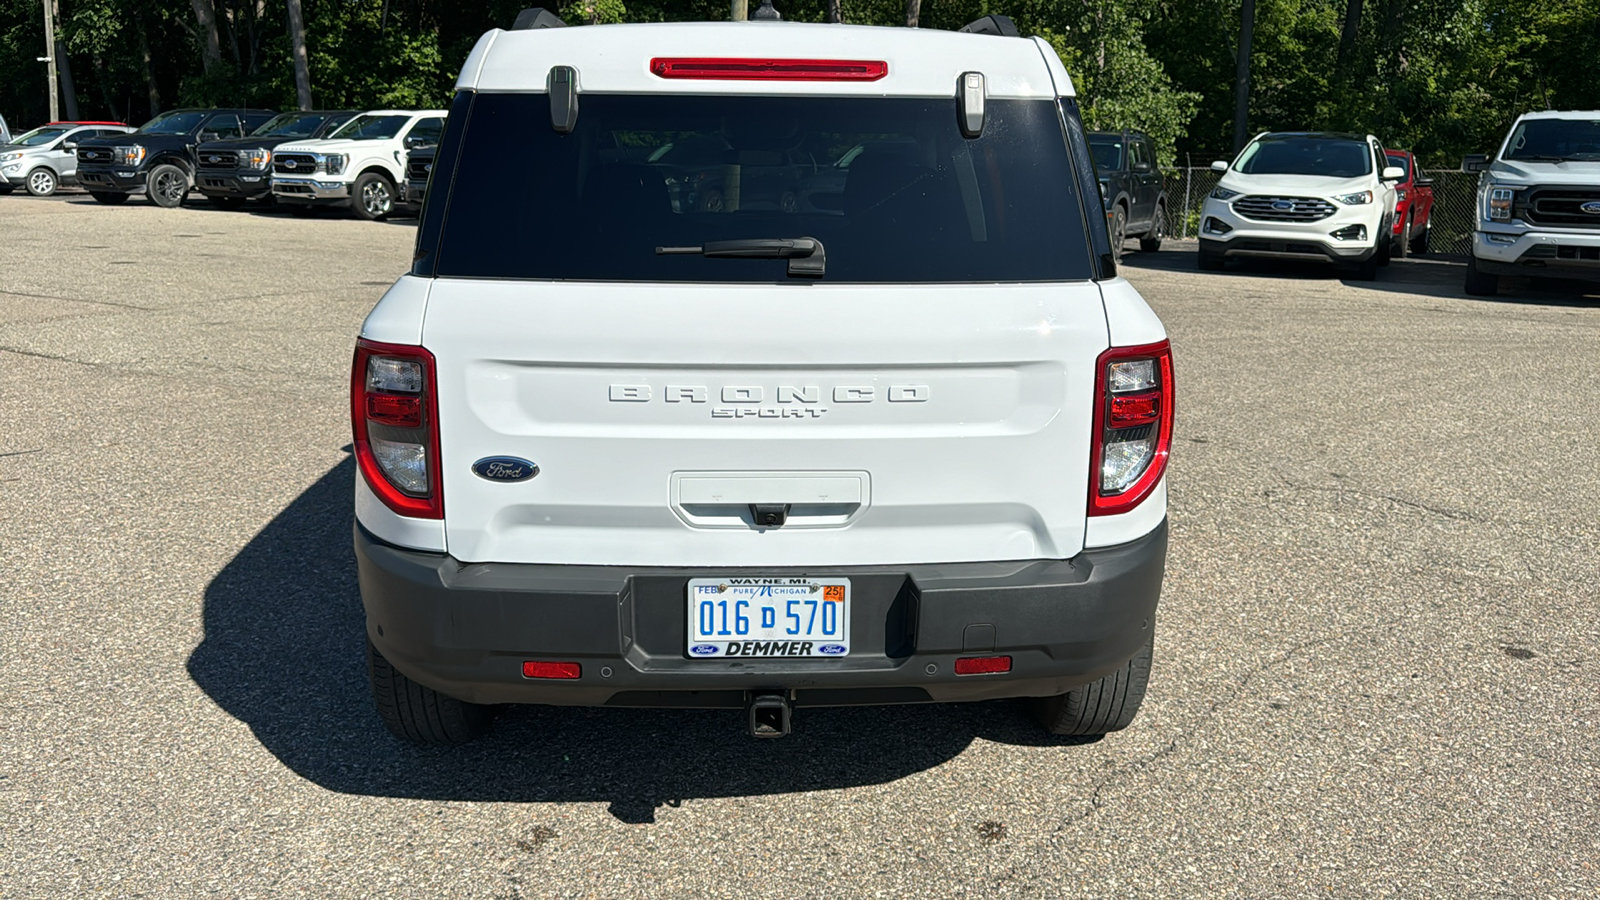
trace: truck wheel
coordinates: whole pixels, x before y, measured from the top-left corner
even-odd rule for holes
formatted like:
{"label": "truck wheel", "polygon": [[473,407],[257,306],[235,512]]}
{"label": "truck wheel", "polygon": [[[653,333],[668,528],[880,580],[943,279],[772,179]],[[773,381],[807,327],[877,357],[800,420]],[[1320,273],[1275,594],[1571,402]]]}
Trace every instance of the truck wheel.
{"label": "truck wheel", "polygon": [[117,192],[90,191],[91,195],[95,201],[108,205],[120,205],[127,202],[129,195],[125,193]]}
{"label": "truck wheel", "polygon": [[58,186],[58,180],[56,174],[50,169],[42,166],[35,169],[27,176],[26,185],[28,192],[34,196],[49,196],[55,193]]}
{"label": "truck wheel", "polygon": [[1355,265],[1352,271],[1352,276],[1355,280],[1364,281],[1375,281],[1377,277],[1377,271],[1380,264],[1380,255],[1387,255],[1382,251],[1378,251],[1367,259]]}
{"label": "truck wheel", "polygon": [[147,194],[152,203],[164,208],[176,208],[182,204],[190,189],[188,174],[178,166],[168,163],[164,163],[154,167],[147,176]]}
{"label": "truck wheel", "polygon": [[224,196],[212,196],[208,198],[212,205],[222,210],[235,211],[243,208],[246,202],[245,198]]}
{"label": "truck wheel", "polygon": [[395,187],[385,176],[369,171],[359,176],[352,187],[353,204],[352,208],[358,217],[368,220],[382,219],[393,211],[396,194]]}
{"label": "truck wheel", "polygon": [[1393,252],[1394,257],[1400,259],[1404,259],[1407,255],[1412,243],[1411,230],[1413,222],[1409,213],[1403,225],[1399,241],[1394,247]]}
{"label": "truck wheel", "polygon": [[1418,234],[1414,235],[1411,239],[1410,251],[1412,255],[1423,255],[1429,252],[1431,229],[1431,222]]}
{"label": "truck wheel", "polygon": [[1141,252],[1156,252],[1160,250],[1165,233],[1165,226],[1166,210],[1164,204],[1158,204],[1153,216],[1149,231],[1139,239]]}
{"label": "truck wheel", "polygon": [[1111,249],[1114,260],[1120,262],[1126,237],[1127,213],[1126,209],[1119,203],[1115,208],[1111,225],[1110,233]]}
{"label": "truck wheel", "polygon": [[493,707],[465,702],[439,693],[413,681],[395,669],[372,644],[369,637],[367,644],[369,682],[380,717],[390,732],[397,737],[421,745],[445,746],[465,744],[487,733],[492,725]]}
{"label": "truck wheel", "polygon": [[1154,630],[1144,646],[1124,667],[1096,681],[1079,687],[1065,694],[1034,699],[1034,715],[1049,733],[1060,735],[1096,735],[1121,730],[1129,725],[1135,717],[1145,696],[1152,664]]}
{"label": "truck wheel", "polygon": [[1202,246],[1198,252],[1198,268],[1203,271],[1224,271],[1226,263],[1225,254],[1207,250]]}
{"label": "truck wheel", "polygon": [[1464,288],[1467,294],[1477,296],[1494,296],[1498,295],[1499,276],[1482,272],[1478,270],[1476,257],[1469,253]]}
{"label": "truck wheel", "polygon": [[1392,229],[1392,222],[1385,220],[1380,222],[1379,233],[1382,237],[1377,241],[1376,250],[1373,258],[1377,267],[1384,267],[1390,264],[1394,240]]}

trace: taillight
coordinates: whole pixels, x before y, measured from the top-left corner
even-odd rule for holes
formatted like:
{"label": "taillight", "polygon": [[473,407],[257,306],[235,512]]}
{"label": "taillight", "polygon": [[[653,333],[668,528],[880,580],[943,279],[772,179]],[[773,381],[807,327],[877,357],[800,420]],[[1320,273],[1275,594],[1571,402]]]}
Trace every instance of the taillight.
{"label": "taillight", "polygon": [[670,79],[823,81],[875,81],[887,76],[887,61],[741,58],[653,58],[650,63],[650,71],[658,77]]}
{"label": "taillight", "polygon": [[441,519],[443,513],[434,357],[423,347],[382,343],[362,339],[357,342],[352,373],[352,418],[355,454],[361,475],[380,500],[393,511],[407,517]]}
{"label": "taillight", "polygon": [[1111,348],[1098,357],[1090,494],[1088,515],[1110,515],[1131,511],[1147,497],[1163,477],[1168,462],[1173,422],[1173,369],[1169,342],[1165,340],[1155,344]]}

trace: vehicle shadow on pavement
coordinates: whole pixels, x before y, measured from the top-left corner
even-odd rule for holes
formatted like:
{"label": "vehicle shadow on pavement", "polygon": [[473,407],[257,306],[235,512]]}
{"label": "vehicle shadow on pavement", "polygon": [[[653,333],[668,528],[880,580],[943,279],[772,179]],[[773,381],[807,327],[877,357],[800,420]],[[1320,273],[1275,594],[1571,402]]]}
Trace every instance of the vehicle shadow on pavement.
{"label": "vehicle shadow on pavement", "polygon": [[518,802],[607,802],[614,817],[629,823],[653,822],[656,808],[692,799],[834,789],[889,782],[940,765],[964,751],[976,737],[1009,744],[1067,747],[1088,741],[1045,736],[1017,702],[797,710],[793,736],[778,740],[755,740],[746,734],[739,711],[702,711],[513,707],[502,714],[490,736],[461,748],[417,748],[388,734],[374,710],[366,682],[361,608],[351,545],[353,462],[348,458],[312,485],[260,531],[208,585],[204,601],[204,639],[187,661],[190,677],[223,709],[248,725],[261,744],[295,773],[326,789],[350,794],[417,799]]}
{"label": "vehicle shadow on pavement", "polygon": [[1465,257],[1458,254],[1433,254],[1394,260],[1380,270],[1376,281],[1357,281],[1329,264],[1280,260],[1232,261],[1224,272],[1199,271],[1196,251],[1192,245],[1179,244],[1155,253],[1131,252],[1124,254],[1122,265],[1128,269],[1184,273],[1205,278],[1229,278],[1241,276],[1318,282],[1339,281],[1353,289],[1485,302],[1526,303],[1554,306],[1600,306],[1595,285],[1559,279],[1503,278],[1498,297],[1468,296],[1464,290]]}

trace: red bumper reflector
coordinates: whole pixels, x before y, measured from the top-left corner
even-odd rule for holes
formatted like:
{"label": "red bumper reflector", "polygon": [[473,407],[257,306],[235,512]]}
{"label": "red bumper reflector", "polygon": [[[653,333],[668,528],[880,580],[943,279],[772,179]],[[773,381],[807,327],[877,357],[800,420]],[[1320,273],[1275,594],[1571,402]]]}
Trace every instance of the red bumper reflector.
{"label": "red bumper reflector", "polygon": [[559,662],[525,661],[522,666],[523,676],[528,678],[563,679],[578,679],[581,675],[581,664],[574,662]]}
{"label": "red bumper reflector", "polygon": [[993,656],[995,657],[963,658],[955,660],[954,670],[957,675],[988,674],[1006,673],[1010,671],[1012,666],[1012,658],[1008,656]]}
{"label": "red bumper reflector", "polygon": [[650,71],[658,77],[672,79],[827,81],[875,81],[887,76],[887,61],[741,58],[653,58],[650,63]]}
{"label": "red bumper reflector", "polygon": [[422,423],[421,410],[422,406],[420,396],[410,395],[367,394],[367,418],[382,424],[400,427],[420,427]]}
{"label": "red bumper reflector", "polygon": [[1160,394],[1156,392],[1142,394],[1112,397],[1108,422],[1108,427],[1116,429],[1148,424],[1158,421],[1160,414]]}

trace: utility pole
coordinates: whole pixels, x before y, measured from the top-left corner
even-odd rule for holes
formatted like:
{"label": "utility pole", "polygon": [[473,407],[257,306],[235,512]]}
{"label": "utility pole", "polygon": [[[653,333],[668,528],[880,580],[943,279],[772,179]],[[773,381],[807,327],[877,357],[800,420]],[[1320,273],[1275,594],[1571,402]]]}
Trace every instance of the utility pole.
{"label": "utility pole", "polygon": [[730,17],[732,21],[748,21],[748,0],[731,0]]}
{"label": "utility pole", "polygon": [[1239,40],[1236,74],[1236,107],[1234,129],[1234,153],[1237,154],[1243,147],[1247,139],[1247,124],[1250,81],[1251,48],[1254,14],[1254,0],[1242,0]]}
{"label": "utility pole", "polygon": [[50,121],[59,121],[59,94],[55,52],[54,21],[54,0],[43,0],[46,40],[46,56],[40,57],[39,61],[46,62],[48,71]]}

